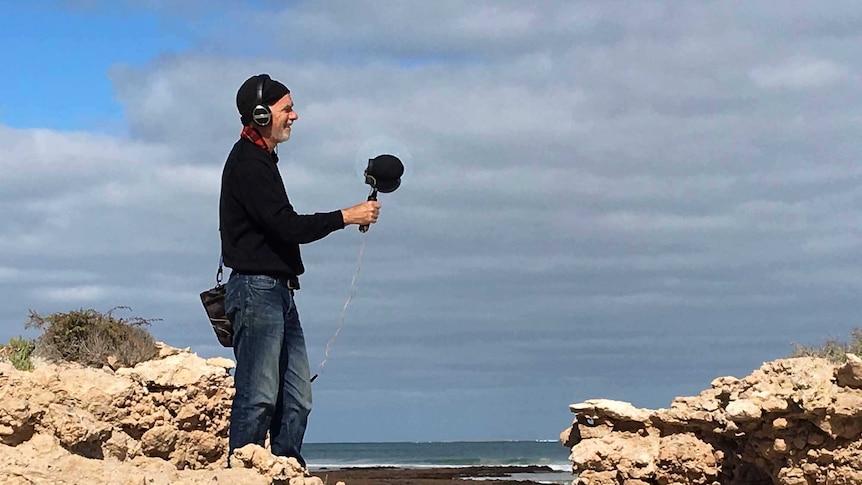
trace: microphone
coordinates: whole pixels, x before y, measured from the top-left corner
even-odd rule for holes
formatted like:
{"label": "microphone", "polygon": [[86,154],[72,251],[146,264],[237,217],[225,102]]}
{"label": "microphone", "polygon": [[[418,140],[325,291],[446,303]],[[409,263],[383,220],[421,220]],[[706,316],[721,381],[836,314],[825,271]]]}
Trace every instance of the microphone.
{"label": "microphone", "polygon": [[[401,178],[404,172],[404,168],[403,164],[399,158],[390,154],[382,154],[369,160],[365,173],[365,182],[372,187],[371,193],[368,197],[368,201],[377,200],[378,191],[382,193],[390,193],[396,190],[401,184]],[[360,232],[367,232],[370,225],[366,224],[359,227]]]}
{"label": "microphone", "polygon": [[397,189],[400,185],[400,180],[404,172],[404,167],[400,159],[390,154],[383,154],[369,160],[368,166],[365,171],[366,183],[384,193],[390,193]]}

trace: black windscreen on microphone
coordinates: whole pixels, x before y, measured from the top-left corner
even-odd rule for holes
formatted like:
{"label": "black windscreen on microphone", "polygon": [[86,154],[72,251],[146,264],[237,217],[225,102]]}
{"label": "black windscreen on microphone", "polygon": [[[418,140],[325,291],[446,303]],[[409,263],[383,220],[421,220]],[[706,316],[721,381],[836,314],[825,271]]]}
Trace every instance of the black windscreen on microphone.
{"label": "black windscreen on microphone", "polygon": [[400,159],[392,155],[384,154],[369,160],[368,170],[368,174],[380,179],[389,180],[399,179],[404,173],[404,167]]}
{"label": "black windscreen on microphone", "polygon": [[404,172],[404,167],[400,159],[395,156],[388,154],[383,154],[369,160],[368,166],[365,172],[367,183],[381,192],[385,193],[392,192],[400,186],[400,179]]}

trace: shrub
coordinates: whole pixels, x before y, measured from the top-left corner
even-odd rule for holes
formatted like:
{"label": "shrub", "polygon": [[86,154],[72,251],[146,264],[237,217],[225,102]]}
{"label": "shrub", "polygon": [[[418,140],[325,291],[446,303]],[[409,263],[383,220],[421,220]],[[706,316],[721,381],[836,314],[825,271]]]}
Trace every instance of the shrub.
{"label": "shrub", "polygon": [[851,332],[852,341],[847,345],[848,352],[857,355],[862,356],[862,328],[856,328]]}
{"label": "shrub", "polygon": [[29,371],[33,369],[33,365],[31,360],[31,356],[35,348],[35,342],[31,339],[25,339],[20,336],[11,338],[9,343],[4,350],[5,355],[16,369],[24,371]]}
{"label": "shrub", "polygon": [[106,364],[109,356],[113,356],[122,366],[131,366],[150,359],[157,354],[154,338],[144,326],[154,321],[137,317],[127,319],[114,317],[113,312],[120,308],[129,309],[126,307],[118,307],[103,313],[91,309],[57,313],[43,317],[31,309],[26,327],[34,327],[44,331],[36,342],[36,355],[52,361],[72,361],[87,366],[100,367]]}
{"label": "shrub", "polygon": [[795,343],[793,344],[794,350],[792,357],[817,357],[824,358],[834,363],[842,363],[846,361],[846,354],[849,353],[862,356],[862,328],[857,328],[852,331],[851,335],[852,339],[849,343],[833,338],[826,339],[820,347],[813,347],[800,345]]}

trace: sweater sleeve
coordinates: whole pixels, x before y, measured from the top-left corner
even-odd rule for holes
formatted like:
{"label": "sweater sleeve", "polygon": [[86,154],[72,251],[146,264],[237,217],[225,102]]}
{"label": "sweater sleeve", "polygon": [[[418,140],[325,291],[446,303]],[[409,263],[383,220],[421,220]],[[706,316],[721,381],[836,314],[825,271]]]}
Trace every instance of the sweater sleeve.
{"label": "sweater sleeve", "polygon": [[248,160],[236,174],[239,194],[244,206],[250,217],[260,228],[264,234],[286,243],[306,244],[319,240],[334,231],[345,227],[341,211],[336,211],[303,215],[297,214],[287,198],[281,178],[274,169],[267,166],[264,162],[256,160]]}

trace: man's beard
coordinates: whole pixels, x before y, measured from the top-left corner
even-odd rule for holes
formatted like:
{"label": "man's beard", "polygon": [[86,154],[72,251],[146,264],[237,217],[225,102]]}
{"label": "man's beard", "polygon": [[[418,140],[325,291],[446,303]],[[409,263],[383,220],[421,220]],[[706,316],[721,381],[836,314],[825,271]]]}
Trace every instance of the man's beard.
{"label": "man's beard", "polygon": [[287,141],[290,137],[290,128],[283,128],[279,130],[273,130],[272,134],[272,138],[278,143],[282,143]]}

